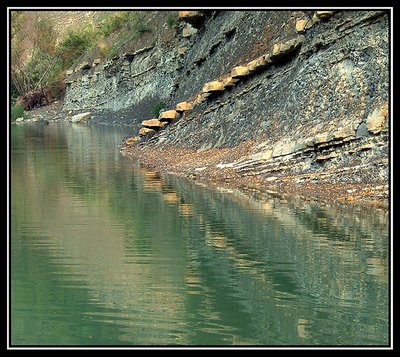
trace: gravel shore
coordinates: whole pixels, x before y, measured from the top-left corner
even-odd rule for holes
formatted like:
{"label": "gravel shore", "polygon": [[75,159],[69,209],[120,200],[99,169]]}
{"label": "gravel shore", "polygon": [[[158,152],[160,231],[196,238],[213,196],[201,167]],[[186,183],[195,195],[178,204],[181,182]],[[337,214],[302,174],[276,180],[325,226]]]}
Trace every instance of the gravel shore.
{"label": "gravel shore", "polygon": [[221,163],[234,161],[246,155],[253,143],[249,142],[234,148],[215,149],[199,152],[188,149],[164,146],[164,147],[148,148],[137,143],[130,145],[122,145],[121,154],[131,157],[147,169],[159,172],[175,174],[206,183],[214,183],[225,187],[269,193],[282,196],[284,198],[294,196],[309,200],[332,200],[362,206],[373,206],[385,209],[389,208],[389,187],[388,182],[342,183],[329,182],[319,179],[317,174],[310,179],[299,180],[299,175],[289,175],[277,177],[264,177],[250,171],[244,176],[227,167],[223,167]]}

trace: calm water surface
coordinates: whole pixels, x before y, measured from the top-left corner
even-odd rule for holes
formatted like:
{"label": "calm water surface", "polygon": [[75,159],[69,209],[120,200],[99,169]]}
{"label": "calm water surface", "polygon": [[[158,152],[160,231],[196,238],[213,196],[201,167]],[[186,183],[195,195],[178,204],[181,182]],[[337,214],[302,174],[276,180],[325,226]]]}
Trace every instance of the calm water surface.
{"label": "calm water surface", "polygon": [[119,153],[118,145],[125,134],[125,129],[51,124],[47,126],[13,126],[11,132],[11,302],[11,345],[377,345],[388,345],[388,214],[382,211],[339,205],[319,205],[297,201],[284,201],[271,197],[252,196],[201,186],[191,181],[143,170]]}

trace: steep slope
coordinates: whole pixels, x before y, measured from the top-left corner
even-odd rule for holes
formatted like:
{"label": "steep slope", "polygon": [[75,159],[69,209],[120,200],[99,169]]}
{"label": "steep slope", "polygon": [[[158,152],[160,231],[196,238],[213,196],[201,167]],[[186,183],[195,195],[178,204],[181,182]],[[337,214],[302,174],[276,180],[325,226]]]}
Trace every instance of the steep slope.
{"label": "steep slope", "polygon": [[[193,160],[205,152],[208,160],[179,169],[198,179],[214,176],[239,178],[248,177],[256,178],[259,186],[290,182],[298,184],[310,183],[349,184],[359,183],[371,185],[362,192],[351,191],[349,197],[360,196],[366,197],[373,191],[386,198],[388,187],[389,93],[389,35],[388,12],[374,11],[235,11],[181,12],[182,24],[177,37],[123,55],[103,64],[85,67],[72,79],[66,78],[67,92],[64,104],[64,110],[92,110],[94,122],[124,122],[132,125],[134,134],[138,133],[144,119],[161,119],[156,126],[149,126],[141,131],[140,146],[137,137],[129,141],[125,151],[140,156],[143,161],[160,169],[161,165],[156,166],[154,157],[160,158],[164,168],[170,171],[176,156],[172,157],[168,168],[168,147],[191,150]],[[166,110],[180,109],[169,119],[161,113],[159,118],[152,117],[151,109],[163,101]],[[175,108],[181,101],[186,108]],[[340,198],[347,199],[349,192]]]}

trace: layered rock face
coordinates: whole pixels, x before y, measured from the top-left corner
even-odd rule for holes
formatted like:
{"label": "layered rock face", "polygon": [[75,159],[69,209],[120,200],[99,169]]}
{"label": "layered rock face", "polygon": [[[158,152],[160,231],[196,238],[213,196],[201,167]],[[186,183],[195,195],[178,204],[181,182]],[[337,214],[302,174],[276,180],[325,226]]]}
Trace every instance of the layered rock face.
{"label": "layered rock face", "polygon": [[[81,71],[80,76],[73,82],[68,80],[64,109],[105,109],[115,117],[119,110],[130,110],[126,122],[132,123],[137,135],[143,120],[154,119],[149,112],[151,105],[162,100],[167,104],[166,112],[174,111],[174,118],[168,118],[167,125],[143,126],[141,133],[145,147],[168,145],[184,147],[201,151],[217,148],[233,148],[247,141],[255,142],[251,154],[234,162],[222,163],[243,175],[264,175],[271,180],[282,179],[287,175],[297,175],[296,180],[324,179],[338,181],[350,179],[354,182],[376,181],[383,182],[388,179],[389,93],[389,25],[386,11],[214,11],[197,14],[180,14],[185,25],[174,41],[140,51]],[[163,121],[163,112],[157,119]]]}
{"label": "layered rock face", "polygon": [[144,48],[132,53],[126,53],[121,57],[116,57],[103,63],[95,60],[92,65],[83,63],[76,72],[70,71],[65,81],[67,87],[63,110],[80,110],[84,109],[95,110],[99,115],[102,111],[106,122],[120,117],[124,111],[129,110],[129,116],[123,117],[122,123],[139,123],[148,117],[151,107],[162,100],[167,100],[173,88],[173,83],[175,76],[175,54],[167,49],[165,46],[152,46]]}

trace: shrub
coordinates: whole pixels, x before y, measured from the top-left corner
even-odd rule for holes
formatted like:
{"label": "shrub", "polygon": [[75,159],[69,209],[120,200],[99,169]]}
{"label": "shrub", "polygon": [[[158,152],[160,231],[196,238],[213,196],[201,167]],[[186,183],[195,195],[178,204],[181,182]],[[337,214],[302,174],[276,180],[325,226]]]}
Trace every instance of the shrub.
{"label": "shrub", "polygon": [[99,50],[102,57],[111,58],[118,53],[118,49],[124,44],[129,43],[134,41],[144,33],[146,32],[150,32],[151,30],[146,23],[146,12],[140,11],[123,11],[110,14],[105,14],[105,19],[103,19],[100,26],[100,30],[102,38],[98,43]]}
{"label": "shrub", "polygon": [[101,24],[100,29],[104,37],[106,37],[119,30],[126,26],[129,31],[133,31],[136,35],[140,35],[145,32],[150,32],[150,28],[144,23],[144,12],[138,11],[124,11],[113,14],[109,17]]}
{"label": "shrub", "polygon": [[94,29],[90,27],[82,29],[79,29],[75,31],[69,31],[66,36],[59,44],[57,50],[57,54],[63,59],[64,63],[64,68],[67,68],[73,64],[83,53],[94,45],[98,36]]}
{"label": "shrub", "polygon": [[179,18],[178,15],[176,11],[173,11],[175,12],[169,14],[167,17],[167,24],[170,29],[176,29],[178,26],[178,22]]}
{"label": "shrub", "polygon": [[131,39],[135,39],[145,32],[150,32],[151,30],[145,22],[145,20],[146,12],[142,11],[131,11],[126,18],[126,24],[127,28],[132,34]]}
{"label": "shrub", "polygon": [[11,120],[14,121],[18,118],[22,117],[25,118],[26,116],[25,111],[24,113],[24,108],[22,105],[18,104],[14,104],[11,108]]}
{"label": "shrub", "polygon": [[159,101],[151,107],[151,113],[154,117],[158,117],[160,110],[166,108],[166,103],[162,101]]}
{"label": "shrub", "polygon": [[102,31],[103,36],[108,36],[114,32],[122,28],[125,23],[126,23],[127,19],[129,16],[129,12],[122,12],[114,14],[104,21],[100,27],[101,33]]}

